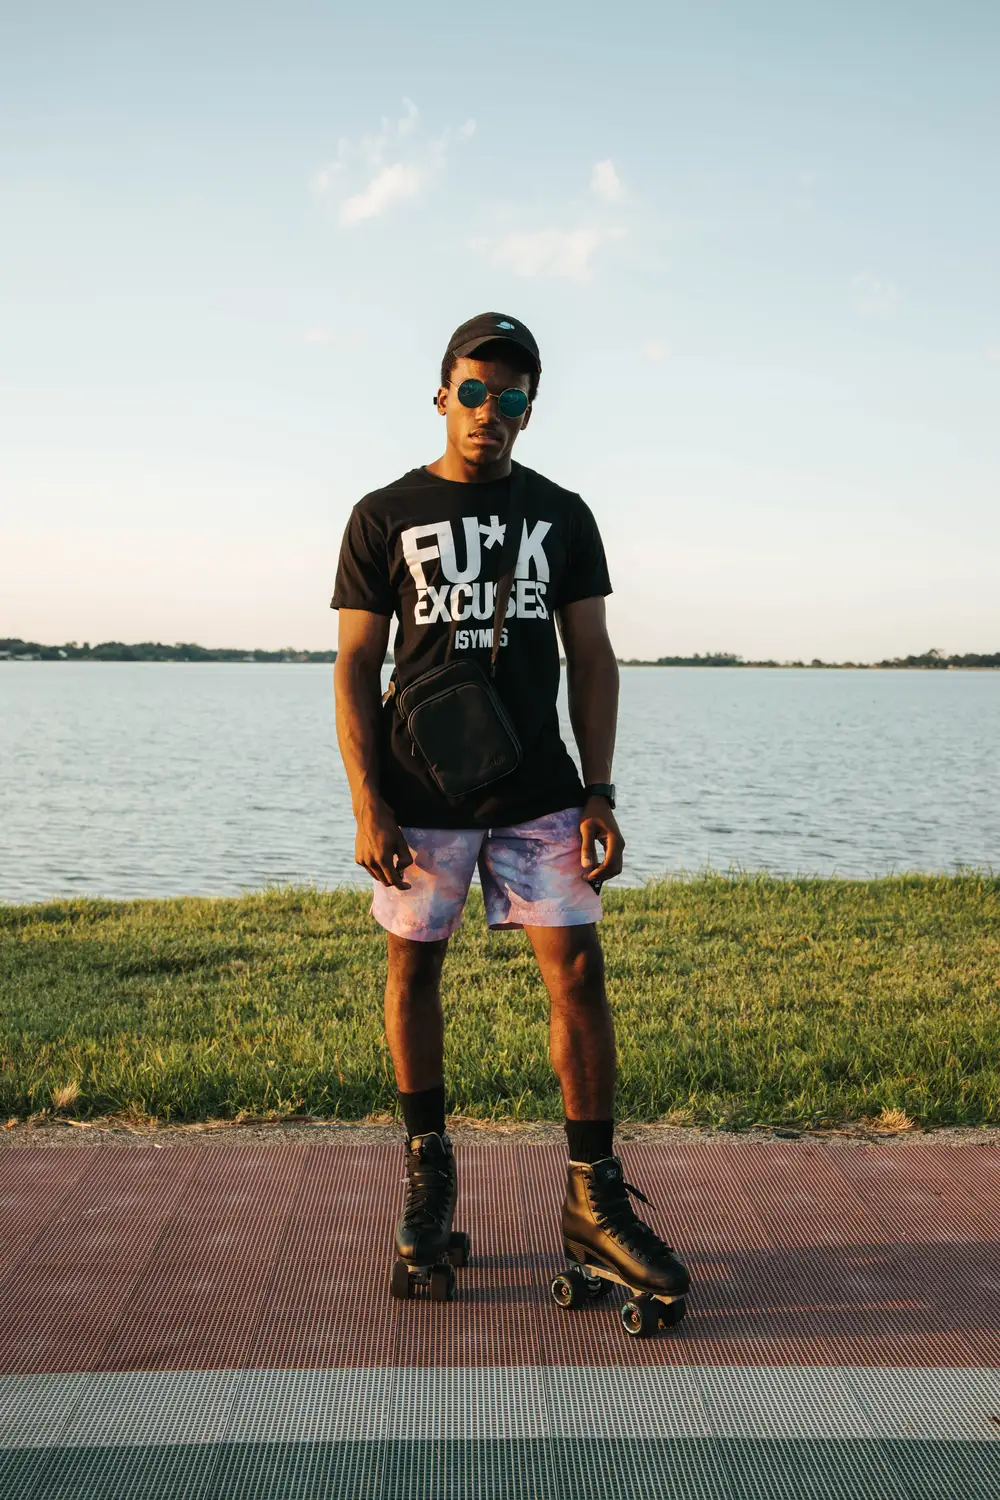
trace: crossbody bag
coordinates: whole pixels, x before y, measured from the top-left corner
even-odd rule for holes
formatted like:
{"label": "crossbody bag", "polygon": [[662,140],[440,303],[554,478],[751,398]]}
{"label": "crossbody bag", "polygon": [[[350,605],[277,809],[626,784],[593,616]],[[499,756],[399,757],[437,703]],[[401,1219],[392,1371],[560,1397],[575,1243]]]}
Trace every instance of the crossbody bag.
{"label": "crossbody bag", "polygon": [[415,752],[422,758],[435,785],[448,800],[458,800],[508,776],[521,763],[522,749],[513,723],[494,683],[496,667],[519,547],[523,516],[521,497],[523,478],[519,465],[511,469],[508,518],[502,545],[493,619],[493,636],[489,676],[473,659],[453,660],[456,623],[452,620],[444,664],[426,671],[399,691],[394,675],[387,694],[404,721]]}

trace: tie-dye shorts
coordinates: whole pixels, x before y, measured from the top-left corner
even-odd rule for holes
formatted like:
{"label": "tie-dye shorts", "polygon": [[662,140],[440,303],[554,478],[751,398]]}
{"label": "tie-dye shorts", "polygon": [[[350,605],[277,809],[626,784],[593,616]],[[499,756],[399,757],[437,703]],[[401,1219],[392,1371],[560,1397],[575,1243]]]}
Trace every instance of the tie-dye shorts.
{"label": "tie-dye shorts", "polygon": [[475,869],[478,865],[489,927],[499,928],[580,926],[601,920],[601,897],[584,878],[581,864],[580,809],[570,808],[513,826],[471,830],[428,829],[404,826],[402,830],[414,860],[402,877],[411,885],[408,891],[376,884],[371,913],[388,932],[416,941],[436,941],[450,936],[458,928]]}

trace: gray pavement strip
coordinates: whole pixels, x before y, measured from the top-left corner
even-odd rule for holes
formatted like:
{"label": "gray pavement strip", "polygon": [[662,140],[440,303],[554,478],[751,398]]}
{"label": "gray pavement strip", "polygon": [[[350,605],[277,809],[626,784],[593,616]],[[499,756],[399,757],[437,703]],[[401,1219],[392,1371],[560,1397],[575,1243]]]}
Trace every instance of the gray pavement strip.
{"label": "gray pavement strip", "polygon": [[528,1367],[381,1368],[104,1373],[0,1377],[0,1449],[246,1443],[567,1439],[886,1439],[1000,1445],[1000,1371],[994,1369],[833,1367],[820,1366]]}

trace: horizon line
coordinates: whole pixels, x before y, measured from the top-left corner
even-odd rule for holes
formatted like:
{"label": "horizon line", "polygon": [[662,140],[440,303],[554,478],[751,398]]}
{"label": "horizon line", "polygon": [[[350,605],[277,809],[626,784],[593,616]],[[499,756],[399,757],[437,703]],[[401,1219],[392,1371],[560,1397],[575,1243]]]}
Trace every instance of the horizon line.
{"label": "horizon line", "polygon": [[[115,640],[79,644],[73,640],[58,647],[13,637],[0,639],[0,661],[44,660],[49,661],[84,660],[189,664],[206,662],[258,664],[262,663],[331,664],[337,660],[337,648],[310,649],[287,646],[276,648],[203,647],[199,643],[146,641],[129,643]],[[817,657],[807,659],[745,658],[737,653],[715,652],[653,657],[615,657],[620,666],[636,666],[737,668],[848,669],[912,668],[919,669],[1000,669],[1000,652],[944,653],[935,647],[923,652],[868,662],[856,660],[830,661]],[[384,660],[394,660],[390,649]]]}

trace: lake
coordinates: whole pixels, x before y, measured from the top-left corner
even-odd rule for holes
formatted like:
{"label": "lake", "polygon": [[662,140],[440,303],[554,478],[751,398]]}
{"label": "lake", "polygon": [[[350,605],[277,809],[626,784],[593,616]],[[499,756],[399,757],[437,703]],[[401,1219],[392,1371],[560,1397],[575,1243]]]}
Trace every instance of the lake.
{"label": "lake", "polygon": [[[158,896],[188,893],[226,895],[285,881],[329,885],[370,880],[353,865],[353,820],[334,733],[332,670],[328,665],[4,663],[0,665],[0,899],[25,902],[61,895]],[[616,774],[629,884],[666,872],[731,869],[865,877],[896,871],[1000,867],[1000,673],[624,668]]]}

